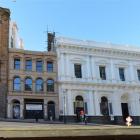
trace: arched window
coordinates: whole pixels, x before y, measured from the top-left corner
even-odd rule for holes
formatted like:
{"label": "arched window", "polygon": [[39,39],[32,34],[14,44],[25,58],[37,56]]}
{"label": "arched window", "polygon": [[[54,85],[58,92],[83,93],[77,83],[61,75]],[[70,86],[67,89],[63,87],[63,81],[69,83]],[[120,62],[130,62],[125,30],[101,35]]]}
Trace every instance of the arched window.
{"label": "arched window", "polygon": [[108,103],[108,99],[107,98],[103,96],[102,98],[101,96],[101,100],[100,107],[102,115],[107,116],[105,115],[109,115]]}
{"label": "arched window", "polygon": [[54,81],[55,80],[49,79],[47,81],[47,91],[50,92],[54,92]]}
{"label": "arched window", "polygon": [[43,91],[43,80],[40,78],[39,77],[36,81],[36,90],[37,92],[42,91]]}
{"label": "arched window", "polygon": [[14,77],[13,82],[13,90],[18,91],[22,90],[21,89],[21,81],[20,77]]}
{"label": "arched window", "polygon": [[32,79],[30,78],[26,78],[25,81],[25,90],[28,91],[32,91]]}

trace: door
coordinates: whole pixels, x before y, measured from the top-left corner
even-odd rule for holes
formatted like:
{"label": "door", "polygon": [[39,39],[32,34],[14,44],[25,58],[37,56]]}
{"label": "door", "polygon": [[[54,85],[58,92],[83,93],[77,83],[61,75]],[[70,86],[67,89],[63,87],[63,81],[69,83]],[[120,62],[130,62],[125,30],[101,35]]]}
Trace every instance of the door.
{"label": "door", "polygon": [[126,121],[126,117],[128,117],[129,116],[128,103],[121,103],[122,111],[123,120]]}
{"label": "door", "polygon": [[55,119],[55,103],[51,101],[49,102],[48,103],[48,119],[51,120],[51,116],[54,121]]}

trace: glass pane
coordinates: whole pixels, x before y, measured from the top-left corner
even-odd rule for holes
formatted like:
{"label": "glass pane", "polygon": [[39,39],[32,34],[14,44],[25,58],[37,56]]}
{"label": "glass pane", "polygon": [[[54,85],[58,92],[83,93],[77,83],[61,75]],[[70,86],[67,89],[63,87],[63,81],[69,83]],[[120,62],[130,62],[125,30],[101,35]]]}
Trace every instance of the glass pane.
{"label": "glass pane", "polygon": [[42,72],[43,70],[43,64],[42,60],[38,60],[40,61],[36,61],[36,71],[38,72]]}
{"label": "glass pane", "polygon": [[25,69],[29,71],[33,70],[32,69],[32,60],[26,60]]}
{"label": "glass pane", "polygon": [[32,79],[28,78],[25,80],[25,90],[27,91],[31,91],[32,89]]}
{"label": "glass pane", "polygon": [[19,70],[20,68],[20,59],[16,59],[18,58],[14,59],[14,69]]}
{"label": "glass pane", "polygon": [[53,63],[51,62],[47,62],[47,72],[53,72]]}

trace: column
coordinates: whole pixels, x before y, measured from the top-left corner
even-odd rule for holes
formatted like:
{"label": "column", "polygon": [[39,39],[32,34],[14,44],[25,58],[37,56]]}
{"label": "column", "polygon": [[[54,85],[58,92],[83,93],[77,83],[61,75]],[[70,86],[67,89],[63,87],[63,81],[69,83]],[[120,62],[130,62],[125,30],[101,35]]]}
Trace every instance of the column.
{"label": "column", "polygon": [[60,62],[61,66],[60,64],[61,69],[60,67],[61,75],[62,76],[64,76],[64,72],[65,74],[64,69],[64,61],[65,63],[64,59],[64,55],[63,52],[60,56]]}
{"label": "column", "polygon": [[132,63],[133,62],[129,62],[129,66],[130,74],[129,73],[130,77],[130,80],[133,82],[135,82],[135,76],[134,71],[134,67]]}
{"label": "column", "polygon": [[130,113],[129,111],[130,115],[135,116],[140,116],[140,110],[139,106],[140,108],[139,98],[139,94],[137,93],[133,93],[129,94],[129,99],[130,109]]}
{"label": "column", "polygon": [[68,115],[73,115],[74,113],[73,107],[74,109],[73,105],[72,94],[70,88],[67,92],[67,109]]}
{"label": "column", "polygon": [[12,118],[12,110],[11,112],[12,105],[8,102],[7,112],[7,116],[8,118]]}
{"label": "column", "polygon": [[91,68],[92,78],[95,79],[96,79],[96,68],[95,64],[94,57],[91,57]]}
{"label": "column", "polygon": [[47,99],[44,99],[44,119],[47,119]]}
{"label": "column", "polygon": [[20,69],[23,70],[25,69],[25,59],[22,57],[21,56],[20,63]]}
{"label": "column", "polygon": [[95,107],[95,115],[97,116],[101,116],[100,109],[100,101],[99,96],[96,90],[94,93],[94,101],[95,105],[94,103]]}
{"label": "column", "polygon": [[112,100],[113,114],[115,116],[122,116],[121,102],[120,97],[117,92],[114,92],[112,96]]}
{"label": "column", "polygon": [[24,106],[24,100],[23,98],[20,102],[20,119],[23,119],[24,118],[23,114]]}
{"label": "column", "polygon": [[94,114],[94,104],[93,99],[94,101],[93,92],[91,91],[89,91],[88,96],[88,114],[89,116],[93,116]]}
{"label": "column", "polygon": [[36,59],[32,59],[32,71],[36,71]]}
{"label": "column", "polygon": [[69,59],[69,55],[67,53],[66,58],[66,75],[68,79],[70,76],[70,66]]}
{"label": "column", "polygon": [[87,73],[87,77],[85,77],[89,79],[88,80],[91,78],[91,74],[90,63],[90,58],[91,57],[87,56],[87,61],[85,62],[87,62],[86,66],[87,70],[86,69]]}
{"label": "column", "polygon": [[111,79],[113,83],[115,79],[115,72],[113,60],[111,58],[110,62],[111,66]]}

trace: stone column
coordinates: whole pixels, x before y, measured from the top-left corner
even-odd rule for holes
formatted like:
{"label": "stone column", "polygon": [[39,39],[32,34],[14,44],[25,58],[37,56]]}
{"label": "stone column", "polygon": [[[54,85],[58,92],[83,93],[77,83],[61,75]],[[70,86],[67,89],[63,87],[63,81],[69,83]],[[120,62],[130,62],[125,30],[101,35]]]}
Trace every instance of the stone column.
{"label": "stone column", "polygon": [[32,59],[32,71],[36,71],[36,59]]}
{"label": "stone column", "polygon": [[44,99],[44,119],[47,120],[47,99]]}
{"label": "stone column", "polygon": [[115,116],[122,116],[122,113],[121,102],[120,98],[117,92],[114,92],[112,96],[112,100],[113,114]]}
{"label": "stone column", "polygon": [[23,57],[20,59],[20,68],[21,70],[25,70],[25,61]]}
{"label": "stone column", "polygon": [[87,70],[85,71],[87,71],[87,75],[86,78],[88,78],[88,81],[91,77],[91,70],[90,66],[91,68],[90,63],[90,58],[91,57],[87,56],[87,62],[86,66]]}
{"label": "stone column", "polygon": [[130,115],[135,116],[140,116],[140,110],[139,106],[140,108],[139,97],[138,93],[133,93],[129,94],[129,99],[130,109],[130,113],[129,111]]}
{"label": "stone column", "polygon": [[129,73],[131,82],[135,82],[136,78],[135,80],[135,73],[134,75],[135,71],[134,73],[134,67],[132,63],[133,62],[129,62],[129,67],[130,75]]}
{"label": "stone column", "polygon": [[72,94],[70,89],[68,90],[67,91],[67,108],[68,112],[67,110],[68,114],[69,115],[73,115],[74,114],[73,105]]}
{"label": "stone column", "polygon": [[94,104],[93,99],[94,101],[93,92],[91,91],[89,91],[88,96],[88,104],[87,102],[88,106],[88,114],[89,116],[93,116],[95,114],[94,111]]}
{"label": "stone column", "polygon": [[96,79],[96,68],[95,64],[94,57],[91,57],[91,69],[92,73],[91,71],[92,75],[92,78],[95,79]]}
{"label": "stone column", "polygon": [[7,113],[7,118],[12,118],[12,109],[11,111],[12,107],[12,104],[8,102]]}
{"label": "stone column", "polygon": [[69,55],[67,53],[66,58],[66,77],[69,78],[70,76],[70,69],[69,65],[70,65],[69,59]]}
{"label": "stone column", "polygon": [[23,113],[24,109],[24,100],[23,98],[20,102],[20,119],[23,119],[24,117]]}
{"label": "stone column", "polygon": [[111,58],[110,62],[111,66],[111,79],[113,83],[115,80],[115,72],[113,60]]}
{"label": "stone column", "polygon": [[65,63],[64,59],[64,55],[63,52],[60,56],[60,62],[61,66],[60,70],[61,74],[61,77],[63,77],[65,73],[64,68],[64,64],[65,66],[64,61]]}
{"label": "stone column", "polygon": [[95,115],[97,116],[101,116],[100,109],[100,99],[98,94],[96,90],[94,93],[94,101],[95,105],[94,103],[95,107]]}

